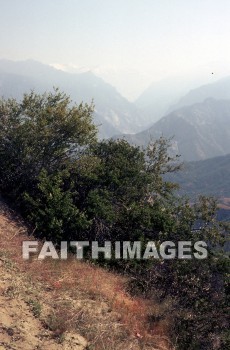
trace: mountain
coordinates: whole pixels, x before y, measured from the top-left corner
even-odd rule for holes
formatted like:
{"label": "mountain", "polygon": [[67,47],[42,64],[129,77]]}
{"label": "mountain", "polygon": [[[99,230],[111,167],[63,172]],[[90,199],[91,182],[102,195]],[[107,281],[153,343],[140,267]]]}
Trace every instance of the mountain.
{"label": "mountain", "polygon": [[177,103],[170,107],[170,111],[172,111],[180,108],[186,106],[192,105],[196,103],[202,102],[206,99],[208,98],[221,99],[225,99],[230,100],[230,77],[226,77],[226,78],[221,79],[211,84],[209,84],[203,85],[190,91],[181,98],[180,99]]}
{"label": "mountain", "polygon": [[[221,67],[216,67],[219,74],[210,74],[208,67],[201,67],[203,68],[193,72],[188,72],[180,76],[175,76],[152,83],[134,102],[137,107],[142,109],[145,114],[146,121],[152,124],[157,121],[162,117],[167,114],[182,107],[201,102],[208,98],[223,99],[230,99],[230,77],[220,78],[222,74],[220,74]],[[215,65],[212,65],[213,70],[215,71]],[[227,66],[224,71],[228,71]]]}
{"label": "mountain", "polygon": [[194,201],[200,195],[212,196],[216,197],[218,204],[218,211],[217,213],[219,220],[226,221],[230,221],[230,154],[200,161],[184,163],[181,171],[165,175],[165,179],[169,181],[174,182],[181,186],[177,192],[179,196],[185,195]]}
{"label": "mountain", "polygon": [[194,86],[198,86],[199,82],[195,82],[188,78],[187,80],[184,78],[176,77],[166,79],[156,82],[152,83],[134,102],[137,107],[142,109],[149,124],[152,124],[157,121],[167,113],[170,107],[178,102],[181,97],[185,94]]}
{"label": "mountain", "polygon": [[[207,71],[207,67],[202,67],[202,69],[196,70],[193,72],[184,72],[184,74],[174,76],[152,83],[134,102],[136,106],[144,111],[146,120],[148,120],[151,125],[162,117],[170,112],[184,106],[182,105],[177,106],[182,97],[188,94],[191,90],[209,83],[217,79],[217,75],[210,75],[210,71]],[[188,104],[193,104],[196,102],[203,102],[202,98],[200,101],[196,101],[193,103]],[[213,96],[205,96],[207,98]]]}
{"label": "mountain", "polygon": [[210,195],[218,197],[226,198],[230,198],[230,154],[226,155],[212,158],[200,161],[190,162],[185,162],[181,171],[174,173],[166,175],[166,179],[170,181],[178,183],[180,186],[179,195],[187,195],[193,198],[201,194],[206,195]]}
{"label": "mountain", "polygon": [[191,106],[184,107],[178,110],[172,112],[162,118],[150,128],[134,135],[124,135],[124,138],[130,142],[137,145],[146,146],[150,140],[154,140],[162,136],[167,138],[174,137],[172,143],[171,149],[173,152],[181,155],[183,160],[190,161],[200,160],[230,153],[230,101],[226,100],[217,100],[210,98],[201,103],[195,104]]}
{"label": "mountain", "polygon": [[90,72],[75,74],[68,73],[54,68],[50,66],[31,60],[17,62],[5,60],[0,60],[0,95],[6,98],[11,97],[18,99],[22,97],[24,93],[33,89],[37,92],[41,93],[52,90],[54,86],[59,88],[66,93],[71,96],[72,100],[78,103],[82,101],[90,103],[93,99],[95,106],[95,122],[99,127],[100,136],[106,138],[118,133],[133,133],[138,131],[146,126],[142,113],[131,103],[119,94],[114,87],[107,83]]}

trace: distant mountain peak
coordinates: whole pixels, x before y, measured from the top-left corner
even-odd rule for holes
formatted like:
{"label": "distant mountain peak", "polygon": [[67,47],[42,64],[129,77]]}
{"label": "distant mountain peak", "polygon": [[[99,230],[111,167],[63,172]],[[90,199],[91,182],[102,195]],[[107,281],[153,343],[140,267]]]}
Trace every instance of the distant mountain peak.
{"label": "distant mountain peak", "polygon": [[205,159],[230,153],[230,100],[219,100],[212,98],[208,98],[204,101],[190,106],[185,106],[166,115],[148,129],[134,135],[124,135],[125,138],[132,143],[143,146],[146,146],[152,138],[153,141],[161,136],[168,138],[174,137],[172,151],[182,155],[183,160],[192,161]]}
{"label": "distant mountain peak", "polygon": [[101,78],[97,76],[90,70],[79,73],[72,73],[60,70],[52,66],[44,64],[34,60],[29,59],[25,61],[20,61],[0,60],[0,95],[6,97],[13,97],[20,99],[25,92],[29,92],[32,89],[40,93],[52,90],[54,86],[59,88],[70,96],[73,101],[78,103],[85,102],[89,103],[94,99],[95,109],[95,120],[97,125],[101,125],[99,128],[101,137],[110,137],[120,132],[134,133],[141,129],[143,130],[145,125],[143,115],[136,106],[121,96],[115,88]]}

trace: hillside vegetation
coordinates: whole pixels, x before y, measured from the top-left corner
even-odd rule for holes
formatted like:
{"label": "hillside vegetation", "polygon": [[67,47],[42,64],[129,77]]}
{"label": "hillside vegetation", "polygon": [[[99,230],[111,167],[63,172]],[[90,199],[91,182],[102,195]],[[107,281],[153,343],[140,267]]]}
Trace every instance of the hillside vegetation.
{"label": "hillside vegetation", "polygon": [[35,239],[28,235],[28,228],[19,216],[7,206],[4,202],[0,201],[0,307],[1,311],[0,328],[0,350],[15,349],[19,350],[44,349],[57,350],[61,349],[70,350],[113,350],[134,349],[174,350],[168,336],[170,332],[170,326],[169,317],[162,321],[149,322],[148,315],[154,315],[157,320],[159,314],[167,310],[167,305],[132,297],[127,293],[126,288],[128,278],[102,269],[95,265],[78,261],[72,256],[66,261],[55,261],[49,260],[39,261],[33,258],[28,262],[22,259],[22,241]]}
{"label": "hillside vegetation", "polygon": [[[227,349],[229,345],[228,320],[228,257],[222,250],[225,241],[227,225],[216,221],[216,203],[213,199],[201,196],[192,207],[188,200],[180,199],[175,196],[176,184],[165,180],[163,175],[180,169],[177,156],[172,157],[167,153],[171,142],[161,137],[143,150],[123,140],[97,141],[97,129],[92,122],[93,106],[84,103],[73,105],[68,96],[58,90],[52,92],[40,95],[33,92],[25,94],[21,102],[11,99],[0,101],[0,191],[9,204],[19,211],[27,222],[34,236],[42,241],[51,240],[58,250],[62,241],[95,241],[102,246],[109,240],[112,248],[112,258],[108,259],[101,253],[97,259],[93,259],[91,245],[86,250],[85,259],[93,263],[125,275],[128,280],[125,291],[135,298],[145,299],[145,303],[138,307],[135,318],[145,325],[146,335],[137,328],[140,349],[147,349],[152,340],[151,333],[158,323],[167,325],[164,332],[178,350],[212,349]],[[132,248],[138,240],[142,245],[140,256],[116,259],[115,241],[125,244],[129,240]],[[60,264],[55,260],[51,260],[52,270],[60,274],[65,281],[70,267],[68,262]],[[189,241],[191,258],[186,259],[186,250],[182,255],[177,251],[181,241]],[[195,246],[201,240],[207,248],[207,258]],[[92,334],[92,349],[96,349],[98,334]],[[156,305],[162,305],[158,315],[151,309],[152,302]],[[126,306],[126,299],[119,293],[118,305]],[[50,329],[57,328],[51,314]],[[107,291],[107,286],[101,280],[101,289]],[[35,258],[34,266],[39,270],[39,262]],[[120,349],[121,344],[117,342],[113,349]],[[91,273],[90,284],[96,285]],[[55,312],[60,313],[61,308],[58,304]],[[197,222],[201,223],[199,229],[195,229]],[[60,315],[68,315],[67,309]],[[90,323],[89,334],[94,326]],[[145,304],[150,306],[147,312]],[[104,349],[108,348],[108,344],[104,344]],[[31,264],[25,261],[24,266]],[[87,276],[83,276],[83,284]],[[130,314],[127,308],[125,314]],[[152,248],[154,242],[156,250]]]}

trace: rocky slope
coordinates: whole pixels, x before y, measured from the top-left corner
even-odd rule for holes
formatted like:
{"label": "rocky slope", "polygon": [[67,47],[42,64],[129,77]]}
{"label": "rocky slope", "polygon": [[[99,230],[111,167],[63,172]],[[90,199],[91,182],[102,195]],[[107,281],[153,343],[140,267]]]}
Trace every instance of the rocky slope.
{"label": "rocky slope", "polygon": [[210,98],[201,103],[198,103],[191,106],[181,108],[163,117],[150,128],[134,135],[124,135],[123,137],[134,144],[145,146],[152,140],[154,140],[162,136],[169,138],[173,137],[171,151],[182,156],[182,159],[188,161],[195,161],[228,154],[230,151],[230,100],[217,100]]}

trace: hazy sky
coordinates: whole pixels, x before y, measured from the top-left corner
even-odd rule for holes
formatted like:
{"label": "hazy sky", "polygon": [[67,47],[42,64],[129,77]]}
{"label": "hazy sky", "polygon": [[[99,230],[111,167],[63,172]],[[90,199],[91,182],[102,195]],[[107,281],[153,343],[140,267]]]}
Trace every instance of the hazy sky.
{"label": "hazy sky", "polygon": [[207,69],[207,75],[214,69],[216,74],[224,74],[230,66],[230,0],[75,0],[0,0],[0,58],[19,60],[30,58],[70,70],[79,70],[90,69],[117,87],[126,97],[133,98],[152,82],[182,72],[193,72],[196,67]]}

